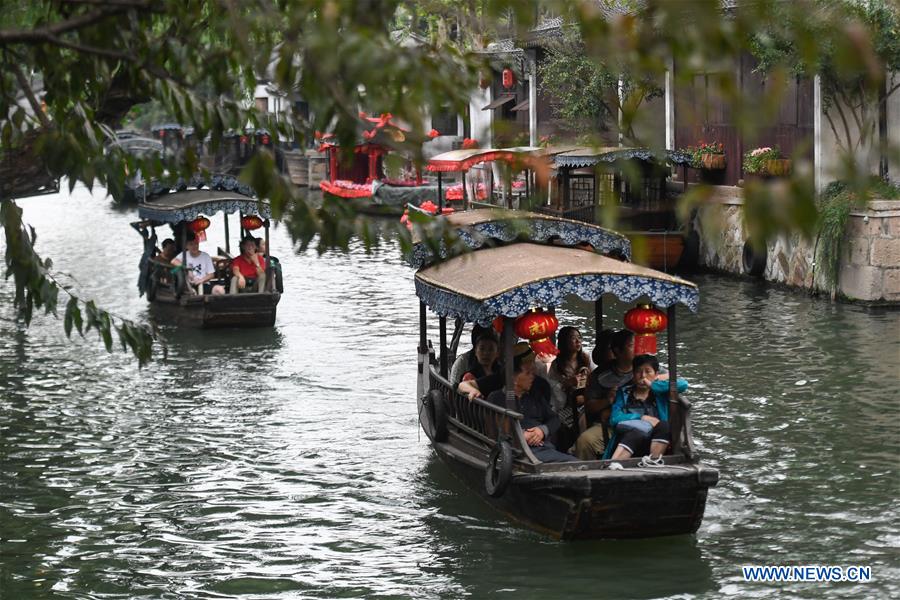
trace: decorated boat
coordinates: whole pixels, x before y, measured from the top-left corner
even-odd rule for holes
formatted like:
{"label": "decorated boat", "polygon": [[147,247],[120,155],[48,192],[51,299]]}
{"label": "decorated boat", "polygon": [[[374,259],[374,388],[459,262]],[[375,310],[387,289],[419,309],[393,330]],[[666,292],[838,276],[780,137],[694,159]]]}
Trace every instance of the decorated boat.
{"label": "decorated boat", "polygon": [[[619,259],[630,250],[627,238],[594,225],[539,215],[474,211],[447,216],[447,226],[459,232],[460,246],[450,247],[418,239],[411,258],[416,267],[415,288],[420,301],[417,390],[419,422],[438,456],[475,494],[517,522],[559,539],[633,538],[695,533],[702,520],[709,488],[716,485],[719,472],[701,463],[694,445],[691,428],[691,403],[677,392],[676,305],[696,312],[699,300],[698,288],[688,281]],[[665,328],[668,353],[668,401],[672,443],[660,466],[644,467],[637,458],[617,461],[624,469],[609,470],[610,460],[541,462],[527,443],[513,394],[513,348],[518,335],[546,336],[543,322],[535,321],[536,316],[548,315],[571,296],[595,303],[595,329],[603,329],[603,297],[652,305],[644,336]],[[499,324],[503,332],[501,347],[506,392],[504,405],[462,396],[449,382],[449,370],[466,323]],[[438,341],[429,340],[429,310],[438,317]],[[456,326],[451,336],[447,324]]]}
{"label": "decorated boat", "polygon": [[618,215],[617,228],[625,232],[634,242],[636,259],[639,263],[669,272],[680,267],[691,267],[697,256],[696,239],[687,236],[685,227],[678,223],[674,200],[667,195],[666,179],[672,166],[684,167],[690,163],[690,156],[680,151],[656,151],[645,148],[581,148],[554,155],[553,160],[557,173],[555,194],[551,194],[551,202],[539,209],[543,212],[590,222],[601,222],[605,212],[604,207],[614,204]]}
{"label": "decorated boat", "polygon": [[410,168],[411,175],[399,179],[386,177],[383,160],[397,146],[410,141],[411,131],[394,121],[392,115],[386,113],[376,117],[360,113],[360,119],[371,127],[364,130],[350,152],[344,152],[332,133],[317,133],[316,137],[319,142],[318,150],[327,156],[327,177],[318,185],[325,194],[346,200],[354,205],[357,210],[368,213],[400,215],[409,204],[417,206],[427,201],[437,202],[438,187],[425,180],[419,170]]}
{"label": "decorated boat", "polygon": [[[140,220],[131,224],[144,238],[144,251],[140,263],[139,290],[161,317],[182,324],[206,328],[225,327],[257,327],[274,325],[282,288],[280,273],[273,264],[269,251],[270,208],[268,202],[255,197],[251,188],[239,183],[233,176],[220,176],[207,180],[197,178],[188,183],[182,182],[174,186],[154,182],[139,204]],[[190,236],[203,236],[211,223],[209,217],[223,213],[226,248],[220,248],[213,260],[216,271],[215,283],[221,286],[221,293],[203,293],[202,289],[189,284],[182,266],[173,264],[160,252],[158,228],[168,226],[177,245],[177,257],[182,265],[187,264],[186,246]],[[231,266],[232,262],[229,215],[237,213],[236,231],[239,241],[252,236],[255,230],[262,229],[266,246],[264,255],[265,279],[259,274],[260,285],[253,291],[233,293]],[[247,289],[253,289],[249,280]]]}

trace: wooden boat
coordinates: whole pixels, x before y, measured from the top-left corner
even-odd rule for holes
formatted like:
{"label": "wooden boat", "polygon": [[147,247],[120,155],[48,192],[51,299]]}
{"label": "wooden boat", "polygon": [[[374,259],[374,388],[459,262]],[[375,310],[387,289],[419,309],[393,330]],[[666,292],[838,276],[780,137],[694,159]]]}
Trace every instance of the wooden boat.
{"label": "wooden boat", "polygon": [[691,268],[681,260],[686,236],[685,228],[678,225],[673,202],[666,197],[667,165],[684,165],[689,163],[690,157],[678,151],[654,151],[644,148],[611,147],[607,148],[582,148],[558,154],[553,157],[559,190],[554,201],[538,210],[589,222],[601,222],[605,205],[616,204],[618,212],[618,228],[624,230],[635,243],[635,260],[640,264],[668,272],[678,268]]}
{"label": "wooden boat", "polygon": [[[268,252],[270,212],[268,202],[254,198],[250,189],[240,184],[232,177],[218,177],[211,183],[213,190],[203,182],[193,181],[190,186],[181,186],[161,192],[159,183],[154,185],[155,195],[145,198],[139,205],[140,221],[131,224],[144,238],[145,251],[142,257],[139,291],[146,295],[155,312],[164,318],[183,324],[205,328],[226,327],[258,327],[271,326],[275,323],[277,305],[280,299],[280,286]],[[181,239],[180,247],[184,248],[188,230],[195,229],[198,222],[210,223],[204,215],[213,215],[219,212],[224,213],[226,242],[226,249],[220,249],[221,280],[227,291],[230,277],[230,246],[228,214],[238,212],[241,237],[250,234],[250,228],[263,227],[266,244],[267,285],[265,291],[223,295],[199,294],[187,283],[180,270],[158,259],[156,227],[171,225],[175,239]],[[182,251],[182,264],[186,260]]]}
{"label": "wooden boat", "polygon": [[316,134],[319,141],[318,151],[325,153],[327,160],[327,176],[319,185],[324,194],[343,200],[352,205],[359,212],[380,215],[401,215],[408,204],[418,205],[428,200],[437,201],[437,189],[430,182],[426,182],[417,169],[414,177],[402,180],[394,180],[386,178],[384,168],[384,158],[398,143],[406,141],[412,134],[408,129],[395,122],[390,114],[384,114],[378,117],[361,115],[361,120],[372,128],[362,131],[360,139],[356,140],[349,157],[343,156],[332,133]]}
{"label": "wooden boat", "polygon": [[[419,421],[439,457],[476,494],[514,520],[553,537],[563,539],[652,537],[696,532],[703,517],[708,490],[718,482],[718,472],[700,463],[691,436],[691,403],[676,392],[676,304],[696,312],[699,294],[693,283],[644,267],[572,246],[588,243],[595,248],[620,248],[629,242],[620,235],[589,224],[519,213],[503,213],[494,218],[483,210],[447,216],[447,226],[458,230],[465,251],[431,247],[412,251],[416,291],[420,301],[417,392]],[[503,364],[512,365],[513,319],[537,307],[558,307],[570,294],[595,303],[596,330],[602,329],[602,298],[607,294],[627,302],[644,300],[666,309],[672,445],[662,467],[640,468],[637,459],[623,460],[624,470],[608,470],[609,460],[542,463],[535,457],[526,443],[513,398],[508,394],[506,408],[478,399],[470,400],[457,393],[448,380],[448,372],[464,323],[490,324],[497,317],[504,317]],[[428,309],[437,314],[440,323],[437,355],[428,336]],[[506,367],[506,389],[511,390],[512,366]],[[447,320],[457,323],[449,344]],[[536,242],[554,240],[553,246]]]}

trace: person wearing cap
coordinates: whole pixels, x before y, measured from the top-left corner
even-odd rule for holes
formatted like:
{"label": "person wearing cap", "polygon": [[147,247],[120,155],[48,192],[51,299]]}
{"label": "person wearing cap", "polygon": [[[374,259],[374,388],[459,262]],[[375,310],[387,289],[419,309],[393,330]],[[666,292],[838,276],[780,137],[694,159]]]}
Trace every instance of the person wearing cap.
{"label": "person wearing cap", "polygon": [[[245,237],[240,244],[241,254],[231,262],[232,276],[230,288],[230,292],[234,294],[244,291],[264,292],[266,288],[266,266],[265,259],[256,253],[256,243],[253,237]],[[255,281],[255,289],[248,290],[248,280]]]}
{"label": "person wearing cap", "polygon": [[[535,457],[542,462],[553,462],[576,461],[575,457],[557,450],[551,440],[559,428],[560,423],[550,404],[551,389],[546,379],[535,376],[534,368],[535,356],[528,343],[520,342],[514,347],[513,362],[513,391],[516,403],[515,410],[523,415],[521,423],[525,439]],[[493,375],[470,382],[461,382],[460,389],[466,384],[471,384],[469,398],[480,397],[490,387],[496,388],[487,395],[487,401],[500,406],[506,406],[506,393],[502,386],[503,373],[499,372]],[[501,382],[500,387],[496,387],[496,379]]]}
{"label": "person wearing cap", "polygon": [[476,324],[472,331],[472,349],[458,357],[455,361],[450,372],[450,383],[456,387],[463,379],[477,379],[491,374],[499,370],[499,341],[493,329],[480,326]]}

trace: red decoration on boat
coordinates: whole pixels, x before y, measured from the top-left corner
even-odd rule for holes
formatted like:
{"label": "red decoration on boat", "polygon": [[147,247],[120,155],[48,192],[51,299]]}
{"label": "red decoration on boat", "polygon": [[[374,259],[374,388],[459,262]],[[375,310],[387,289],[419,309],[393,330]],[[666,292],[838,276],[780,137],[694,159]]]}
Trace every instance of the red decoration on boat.
{"label": "red decoration on boat", "polygon": [[464,138],[462,145],[462,149],[476,149],[480,146],[477,140],[472,138]]}
{"label": "red decoration on boat", "polygon": [[428,137],[433,139],[441,135],[439,131],[433,128],[428,134]]}
{"label": "red decoration on boat", "polygon": [[161,139],[165,137],[165,130],[160,130],[159,132],[159,136]]}
{"label": "red decoration on boat", "polygon": [[247,144],[248,142],[248,137],[245,135],[241,135],[239,139],[241,145],[242,144]]}
{"label": "red decoration on boat", "polygon": [[[427,200],[417,207],[419,211],[423,211],[436,216],[439,207],[430,200]],[[407,229],[412,230],[412,223],[409,218],[409,210],[407,207],[400,219],[401,224],[405,225]],[[444,207],[441,211],[442,215],[452,214],[456,211],[450,207]]]}
{"label": "red decoration on boat", "polygon": [[204,231],[209,227],[211,223],[209,219],[205,217],[201,216],[188,223],[190,224],[188,226],[193,233],[198,234]]}
{"label": "red decoration on boat", "polygon": [[657,353],[657,341],[656,334],[667,327],[667,317],[664,312],[648,304],[641,304],[624,314],[624,323],[627,328],[635,333],[634,350],[635,355]]}
{"label": "red decoration on boat", "polygon": [[508,90],[515,85],[515,75],[512,69],[507,68],[502,71],[502,78],[501,82],[503,87]]}
{"label": "red decoration on boat", "polygon": [[264,225],[263,220],[259,216],[253,215],[246,215],[241,218],[241,227],[246,230],[253,230],[258,229]]}
{"label": "red decoration on boat", "polygon": [[558,318],[551,312],[539,309],[532,309],[531,311],[517,318],[514,324],[514,331],[518,337],[528,340],[532,348],[536,354],[549,354],[556,355],[560,352],[553,342],[551,337],[556,331],[558,327]]}
{"label": "red decoration on boat", "polygon": [[[549,354],[556,355],[560,353],[550,338],[556,332],[558,325],[558,319],[552,312],[533,308],[531,311],[515,319],[514,326],[514,332],[520,338],[527,339],[536,354]],[[503,333],[505,317],[499,316],[492,320],[493,329],[500,334]]]}

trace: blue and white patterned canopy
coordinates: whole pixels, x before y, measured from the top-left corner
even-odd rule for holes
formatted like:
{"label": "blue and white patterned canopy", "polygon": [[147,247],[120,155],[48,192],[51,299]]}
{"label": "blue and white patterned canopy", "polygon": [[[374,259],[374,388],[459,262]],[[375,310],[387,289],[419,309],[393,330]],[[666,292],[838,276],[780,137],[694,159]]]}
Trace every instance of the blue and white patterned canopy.
{"label": "blue and white patterned canopy", "polygon": [[592,167],[602,163],[614,163],[619,161],[635,159],[663,164],[690,164],[691,158],[689,154],[676,150],[653,150],[646,148],[615,148],[582,149],[553,156],[554,166],[558,168],[579,168]]}
{"label": "blue and white patterned canopy", "polygon": [[180,181],[174,185],[152,182],[147,189],[141,188],[137,191],[139,202],[139,216],[144,219],[167,223],[175,223],[192,220],[201,215],[208,216],[221,212],[230,213],[240,212],[267,218],[271,216],[269,205],[267,201],[255,198],[252,188],[241,183],[232,176],[215,176],[208,181],[196,178],[188,182]]}
{"label": "blue and white patterned canopy", "polygon": [[[491,240],[507,243],[517,240],[539,242],[546,242],[552,239],[558,239],[562,245],[571,246],[586,243],[602,254],[616,254],[630,261],[631,257],[631,244],[629,239],[620,233],[591,224],[531,212],[487,209],[480,209],[446,216],[448,228],[453,229],[467,249],[479,249]],[[434,262],[436,258],[433,248],[423,241],[415,242],[408,258],[411,265],[417,269]],[[445,259],[450,255],[446,243],[440,241],[438,248],[439,259]]]}
{"label": "blue and white patterned canopy", "polygon": [[681,303],[695,313],[699,303],[699,293],[695,284],[660,272],[578,249],[525,243],[481,250],[456,257],[419,271],[415,278],[416,292],[420,299],[439,315],[487,325],[496,316],[517,317],[532,308],[559,306],[567,296],[574,294],[586,301],[594,301],[609,293],[626,303],[644,299],[662,308]]}

